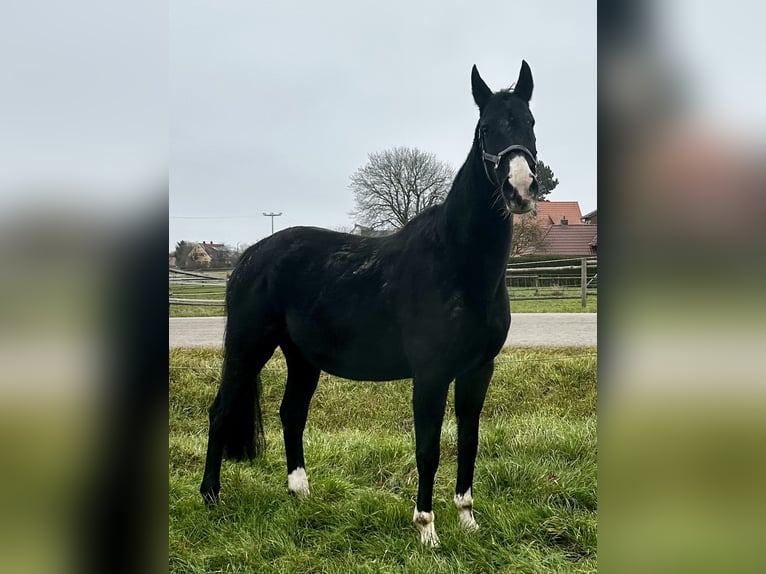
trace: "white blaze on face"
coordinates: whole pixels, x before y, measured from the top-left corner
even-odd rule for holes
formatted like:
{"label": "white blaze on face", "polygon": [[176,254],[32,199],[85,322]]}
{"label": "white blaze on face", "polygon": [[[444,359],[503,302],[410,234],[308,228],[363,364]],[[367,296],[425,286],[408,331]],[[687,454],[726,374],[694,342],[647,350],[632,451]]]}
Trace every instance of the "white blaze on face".
{"label": "white blaze on face", "polygon": [[298,467],[288,475],[288,488],[291,492],[300,497],[307,497],[310,493],[308,480],[304,467]]}
{"label": "white blaze on face", "polygon": [[517,155],[511,159],[509,167],[510,169],[508,179],[509,183],[517,192],[522,200],[532,200],[530,190],[533,180],[533,175],[525,158],[521,155]]}

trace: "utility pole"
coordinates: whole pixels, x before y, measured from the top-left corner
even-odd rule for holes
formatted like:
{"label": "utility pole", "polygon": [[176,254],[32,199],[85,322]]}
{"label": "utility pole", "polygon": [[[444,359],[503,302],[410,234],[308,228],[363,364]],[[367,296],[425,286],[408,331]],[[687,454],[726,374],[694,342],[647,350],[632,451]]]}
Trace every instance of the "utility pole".
{"label": "utility pole", "polygon": [[274,230],[274,217],[281,216],[283,212],[275,213],[265,213],[264,211],[263,215],[269,217],[271,217],[271,233],[273,236]]}

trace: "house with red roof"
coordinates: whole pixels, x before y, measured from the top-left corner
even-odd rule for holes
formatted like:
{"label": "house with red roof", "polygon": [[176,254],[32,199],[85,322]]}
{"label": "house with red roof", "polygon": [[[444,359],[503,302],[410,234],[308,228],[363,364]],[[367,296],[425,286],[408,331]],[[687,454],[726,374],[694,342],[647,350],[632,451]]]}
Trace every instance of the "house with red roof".
{"label": "house with red roof", "polygon": [[518,254],[528,255],[593,256],[597,254],[597,233],[596,214],[595,210],[583,216],[577,201],[539,201],[535,214],[514,215],[514,224],[532,220],[542,231],[542,238],[538,245],[525,248]]}
{"label": "house with red roof", "polygon": [[597,225],[577,225],[559,224],[550,226],[545,233],[542,240],[542,247],[536,249],[532,254],[541,254],[583,256],[597,256]]}
{"label": "house with red roof", "polygon": [[514,223],[519,222],[522,218],[534,221],[542,230],[546,230],[552,225],[560,224],[567,225],[579,225],[583,224],[581,212],[578,201],[541,201],[537,203],[536,214],[529,213],[522,215],[514,215]]}

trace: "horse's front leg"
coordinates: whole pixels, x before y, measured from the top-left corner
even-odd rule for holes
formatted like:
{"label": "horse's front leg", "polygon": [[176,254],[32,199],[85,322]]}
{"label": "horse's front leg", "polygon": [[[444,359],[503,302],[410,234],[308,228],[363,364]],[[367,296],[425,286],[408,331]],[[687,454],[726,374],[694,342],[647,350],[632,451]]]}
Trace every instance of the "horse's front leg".
{"label": "horse's front leg", "polygon": [[428,378],[416,376],[413,381],[413,404],[416,441],[416,459],[419,478],[417,500],[413,520],[421,535],[421,543],[435,547],[439,542],[434,526],[434,515],[432,509],[432,503],[434,479],[438,467],[440,451],[440,435],[450,380]]}
{"label": "horse's front leg", "polygon": [[458,510],[460,524],[467,529],[475,530],[479,528],[473,514],[473,491],[472,487],[476,457],[478,448],[479,419],[488,387],[494,368],[494,362],[491,361],[481,367],[457,377],[455,384],[455,408],[458,426],[458,465],[455,497],[454,502]]}

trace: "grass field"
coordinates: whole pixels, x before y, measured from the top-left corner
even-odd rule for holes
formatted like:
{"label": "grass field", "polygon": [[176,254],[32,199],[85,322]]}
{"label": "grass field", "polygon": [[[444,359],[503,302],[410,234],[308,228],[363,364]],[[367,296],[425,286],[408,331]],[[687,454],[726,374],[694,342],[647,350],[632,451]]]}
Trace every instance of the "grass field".
{"label": "grass field", "polygon": [[[538,300],[511,300],[511,308],[513,313],[597,313],[597,295],[588,295],[586,301],[586,308],[582,307],[581,299],[560,299]],[[516,289],[511,295],[522,296]],[[573,296],[578,294],[572,292]]]}
{"label": "grass field", "polygon": [[459,528],[453,500],[456,465],[456,428],[451,396],[442,434],[441,464],[435,481],[434,508],[441,545],[435,549],[422,547],[411,520],[417,485],[409,382],[356,383],[323,374],[311,408],[305,438],[307,466],[312,495],[303,501],[288,495],[278,407],[284,385],[285,361],[277,354],[263,372],[265,429],[269,446],[266,455],[252,464],[224,462],[222,477],[222,503],[212,511],[205,508],[198,493],[204,462],[208,407],[216,393],[221,357],[220,350],[170,350],[170,433],[169,488],[170,496],[169,571],[181,573],[243,572],[258,573],[470,573],[491,572],[558,573],[596,572],[596,359],[593,347],[549,350],[511,350],[501,353],[483,414],[474,488],[476,518],[482,530],[469,534]]}

